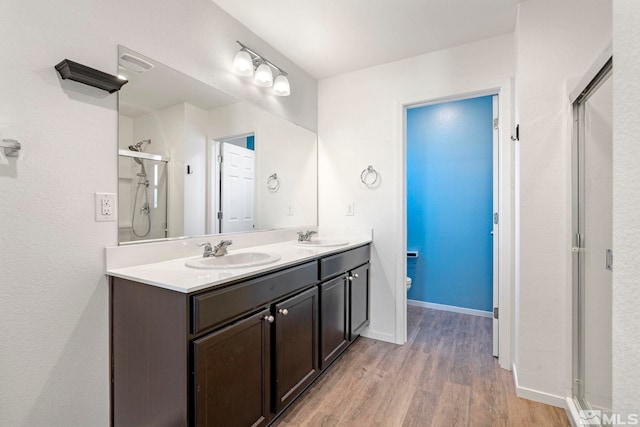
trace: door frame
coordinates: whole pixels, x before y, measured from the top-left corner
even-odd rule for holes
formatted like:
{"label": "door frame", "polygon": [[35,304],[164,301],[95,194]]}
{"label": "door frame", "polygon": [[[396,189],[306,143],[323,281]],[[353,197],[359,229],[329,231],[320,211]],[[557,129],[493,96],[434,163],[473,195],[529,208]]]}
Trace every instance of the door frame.
{"label": "door frame", "polygon": [[571,106],[572,110],[571,171],[572,227],[572,296],[571,300],[572,308],[571,322],[572,338],[572,396],[566,400],[571,400],[577,410],[587,410],[591,408],[588,402],[584,400],[584,386],[585,366],[583,356],[585,349],[584,311],[585,297],[583,290],[583,285],[586,275],[586,266],[583,248],[583,240],[578,235],[584,237],[585,217],[585,199],[586,195],[584,162],[585,149],[584,118],[586,102],[608,79],[613,79],[613,64],[612,51],[609,47],[599,57],[585,75],[578,86],[570,95]]}
{"label": "door frame", "polygon": [[[228,140],[254,135],[254,144],[258,134],[257,129],[226,136],[208,138],[207,153],[207,163],[206,194],[205,202],[206,208],[205,219],[206,217],[205,232],[207,235],[214,234],[220,234],[220,222],[217,218],[217,214],[220,210],[221,204],[220,176],[221,172],[220,164],[218,160],[221,153],[220,144]],[[256,202],[258,197],[257,190],[257,180],[258,172],[257,168],[259,153],[254,145],[254,206],[254,221],[255,219]]]}
{"label": "door frame", "polygon": [[515,158],[516,146],[510,137],[514,134],[514,80],[508,80],[454,92],[446,91],[428,99],[412,99],[396,102],[397,126],[396,133],[398,142],[402,148],[396,161],[399,166],[396,178],[401,185],[401,190],[396,197],[396,234],[403,237],[397,240],[399,247],[395,248],[396,320],[396,344],[404,344],[407,339],[407,300],[405,280],[407,274],[406,259],[407,235],[407,192],[406,159],[407,150],[406,131],[406,109],[427,105],[498,94],[499,104],[499,142],[497,171],[499,176],[498,189],[498,212],[500,220],[497,226],[498,234],[498,271],[493,274],[497,276],[499,292],[499,363],[502,368],[511,370],[515,340],[514,334],[515,328],[515,297],[516,265],[515,242],[516,236],[515,221],[516,217],[515,192],[517,177],[515,173]]}

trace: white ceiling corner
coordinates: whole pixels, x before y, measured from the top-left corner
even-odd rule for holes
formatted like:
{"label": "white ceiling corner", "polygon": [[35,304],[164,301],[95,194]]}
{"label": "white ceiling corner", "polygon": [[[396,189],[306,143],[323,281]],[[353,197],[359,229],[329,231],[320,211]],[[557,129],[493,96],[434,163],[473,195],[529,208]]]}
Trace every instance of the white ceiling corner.
{"label": "white ceiling corner", "polygon": [[318,0],[312,1],[290,0],[213,0],[216,4],[314,77],[320,79],[451,47],[512,32],[515,26],[518,0]]}

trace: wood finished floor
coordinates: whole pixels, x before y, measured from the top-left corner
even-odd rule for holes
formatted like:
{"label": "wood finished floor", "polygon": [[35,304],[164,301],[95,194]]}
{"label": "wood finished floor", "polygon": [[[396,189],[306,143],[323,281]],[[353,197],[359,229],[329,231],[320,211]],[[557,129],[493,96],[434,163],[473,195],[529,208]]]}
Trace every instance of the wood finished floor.
{"label": "wood finished floor", "polygon": [[361,338],[350,347],[340,360],[272,425],[280,427],[309,426],[513,426],[570,426],[564,410],[517,397],[511,372],[500,368],[497,359],[492,356],[492,319],[408,306],[408,343],[401,346],[365,338]]}

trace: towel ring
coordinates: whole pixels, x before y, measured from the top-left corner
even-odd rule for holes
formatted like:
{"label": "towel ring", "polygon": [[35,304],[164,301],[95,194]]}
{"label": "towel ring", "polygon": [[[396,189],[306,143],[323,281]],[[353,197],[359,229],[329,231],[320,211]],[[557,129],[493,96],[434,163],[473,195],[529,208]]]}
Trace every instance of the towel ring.
{"label": "towel ring", "polygon": [[277,173],[274,173],[268,177],[267,182],[267,186],[270,191],[275,192],[280,188],[280,181],[277,175]]}
{"label": "towel ring", "polygon": [[372,165],[369,165],[367,168],[362,171],[361,176],[361,182],[367,186],[368,187],[372,187],[378,182],[379,176],[378,172],[374,169]]}

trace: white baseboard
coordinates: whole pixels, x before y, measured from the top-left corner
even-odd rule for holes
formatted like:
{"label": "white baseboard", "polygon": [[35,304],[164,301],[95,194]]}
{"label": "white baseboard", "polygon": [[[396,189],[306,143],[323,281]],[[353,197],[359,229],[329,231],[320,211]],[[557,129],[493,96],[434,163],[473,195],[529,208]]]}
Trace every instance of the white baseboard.
{"label": "white baseboard", "polygon": [[361,335],[364,337],[373,339],[387,342],[397,344],[395,335],[377,331],[370,328],[370,327],[363,331]]}
{"label": "white baseboard", "polygon": [[420,301],[416,300],[407,299],[407,304],[410,305],[439,310],[452,312],[483,317],[491,318],[493,317],[493,313],[489,311],[485,311],[460,307],[440,304]]}
{"label": "white baseboard", "polygon": [[566,403],[563,397],[540,391],[520,386],[518,381],[517,368],[513,363],[512,367],[514,382],[517,396],[523,398],[535,401],[557,407],[566,409]]}

